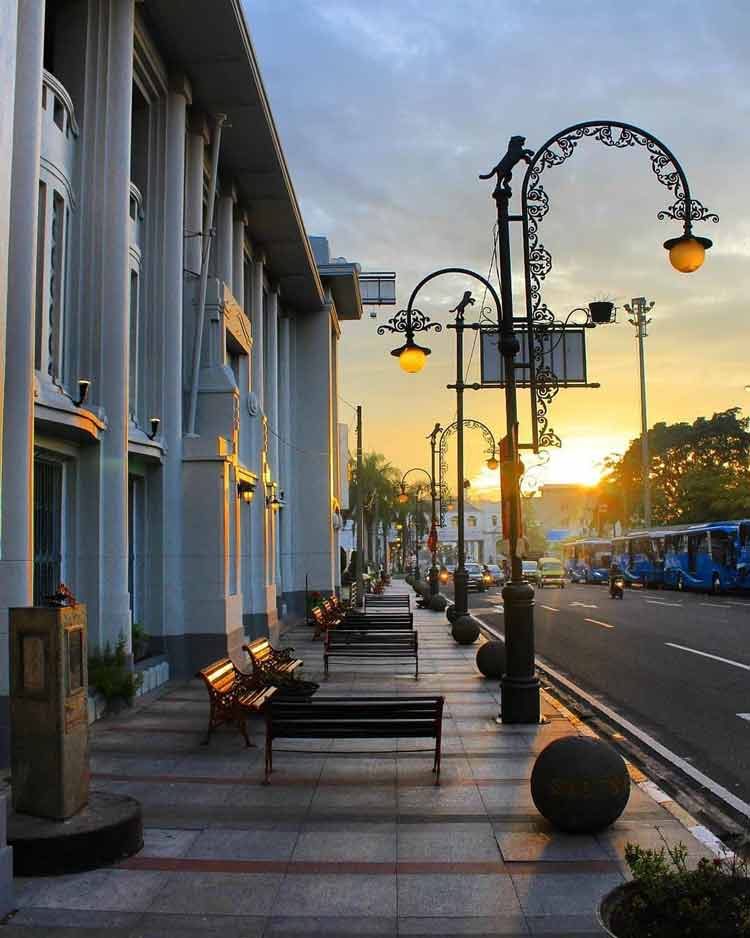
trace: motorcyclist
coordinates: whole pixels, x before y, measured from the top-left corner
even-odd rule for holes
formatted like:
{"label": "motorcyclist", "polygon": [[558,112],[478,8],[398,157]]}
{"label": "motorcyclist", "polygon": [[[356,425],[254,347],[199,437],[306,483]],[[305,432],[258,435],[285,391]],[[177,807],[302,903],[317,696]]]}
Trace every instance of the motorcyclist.
{"label": "motorcyclist", "polygon": [[614,596],[617,593],[621,592],[621,586],[616,583],[617,579],[623,577],[623,572],[619,564],[613,560],[610,566],[609,573],[609,586],[610,594]]}

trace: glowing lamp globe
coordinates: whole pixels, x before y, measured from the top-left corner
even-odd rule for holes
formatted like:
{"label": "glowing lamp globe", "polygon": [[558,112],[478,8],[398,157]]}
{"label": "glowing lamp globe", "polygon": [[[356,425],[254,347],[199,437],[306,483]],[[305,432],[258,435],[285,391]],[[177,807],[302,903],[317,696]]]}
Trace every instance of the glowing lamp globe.
{"label": "glowing lamp globe", "polygon": [[414,345],[411,346],[407,345],[399,355],[399,363],[401,368],[408,373],[419,373],[423,368],[426,361],[426,354],[424,350],[418,346]]}
{"label": "glowing lamp globe", "polygon": [[696,237],[692,235],[684,235],[678,238],[670,239],[664,243],[664,247],[668,250],[670,263],[678,272],[689,273],[698,270],[704,263],[706,251],[713,244],[709,239]]}
{"label": "glowing lamp globe", "polygon": [[[406,503],[408,500],[408,496],[405,492],[401,492],[398,497],[398,502],[402,504]],[[399,528],[401,527],[399,524]]]}
{"label": "glowing lamp globe", "polygon": [[497,469],[499,465],[497,458],[494,455],[488,459],[486,464],[489,469],[493,471]]}

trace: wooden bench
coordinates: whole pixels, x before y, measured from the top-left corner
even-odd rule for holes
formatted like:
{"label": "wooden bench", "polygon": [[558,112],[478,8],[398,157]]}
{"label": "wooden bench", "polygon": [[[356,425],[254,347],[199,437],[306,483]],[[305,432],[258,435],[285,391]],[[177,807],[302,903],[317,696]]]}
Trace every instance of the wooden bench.
{"label": "wooden bench", "polygon": [[260,677],[266,675],[271,671],[292,677],[297,669],[303,665],[303,660],[293,658],[291,653],[294,649],[274,649],[267,638],[259,638],[250,643],[243,645],[243,649],[250,657],[253,668],[253,673]]}
{"label": "wooden bench", "polygon": [[404,614],[375,614],[349,613],[337,625],[337,630],[366,629],[376,629],[396,631],[413,630],[413,617],[412,613]]}
{"label": "wooden bench", "polygon": [[370,594],[365,596],[365,610],[384,608],[397,608],[409,611],[410,607],[410,598],[408,594],[388,594],[374,595]]}
{"label": "wooden bench", "polygon": [[226,723],[235,725],[244,738],[247,746],[255,746],[249,740],[246,729],[246,719],[249,712],[260,711],[263,707],[276,693],[276,688],[263,685],[256,675],[248,675],[238,670],[229,658],[223,658],[200,670],[197,675],[204,681],[208,691],[210,703],[208,730],[203,744],[207,745],[214,729]]}
{"label": "wooden bench", "polygon": [[329,670],[329,658],[364,659],[368,662],[381,662],[388,663],[399,658],[413,658],[415,662],[415,679],[418,679],[418,633],[414,631],[349,631],[337,629],[326,633],[324,656],[324,674],[328,678]]}
{"label": "wooden bench", "polygon": [[440,774],[442,722],[444,696],[386,697],[320,697],[304,703],[272,701],[265,710],[266,720],[265,783],[269,783],[272,766],[273,741],[280,738],[299,739],[428,738],[435,739],[433,771],[435,775],[435,784],[439,786]]}
{"label": "wooden bench", "polygon": [[311,614],[315,628],[313,639],[319,638],[321,634],[334,627],[341,621],[343,614],[334,610],[326,610],[324,606],[317,606],[312,609]]}

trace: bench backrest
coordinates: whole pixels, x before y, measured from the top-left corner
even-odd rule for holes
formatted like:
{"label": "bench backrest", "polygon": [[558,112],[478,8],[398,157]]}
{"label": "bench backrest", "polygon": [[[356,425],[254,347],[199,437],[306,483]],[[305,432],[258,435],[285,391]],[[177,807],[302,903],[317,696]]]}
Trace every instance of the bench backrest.
{"label": "bench backrest", "polygon": [[418,633],[414,631],[386,631],[382,630],[370,631],[343,631],[336,630],[327,632],[326,639],[326,647],[365,647],[379,648],[390,646],[416,648],[418,640]]}
{"label": "bench backrest", "polygon": [[198,673],[206,685],[210,693],[219,695],[223,695],[232,690],[236,679],[236,669],[230,658],[223,658],[201,669]]}
{"label": "bench backrest", "polygon": [[388,623],[380,624],[369,622],[344,621],[337,626],[335,631],[344,632],[350,632],[354,631],[358,632],[367,631],[374,632],[391,632],[395,631],[408,633],[414,631],[413,624],[408,622],[398,623]]}
{"label": "bench backrest", "polygon": [[444,702],[444,696],[414,697],[318,697],[304,702],[272,700],[266,708],[267,732],[269,737],[302,738],[359,738],[436,737],[440,734]]}
{"label": "bench backrest", "polygon": [[254,663],[261,664],[273,656],[273,651],[267,638],[259,638],[248,644],[243,646],[250,655]]}
{"label": "bench backrest", "polygon": [[365,606],[396,606],[409,608],[410,604],[410,600],[408,594],[403,595],[395,594],[384,594],[374,595],[370,594],[365,597]]}

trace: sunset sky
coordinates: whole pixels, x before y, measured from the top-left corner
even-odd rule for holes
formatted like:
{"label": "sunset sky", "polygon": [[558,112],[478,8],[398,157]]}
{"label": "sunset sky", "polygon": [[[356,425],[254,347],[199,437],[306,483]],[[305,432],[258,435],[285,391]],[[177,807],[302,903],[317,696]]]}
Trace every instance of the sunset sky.
{"label": "sunset sky", "polygon": [[[455,378],[454,332],[429,336],[433,353],[421,375],[405,375],[388,351],[400,342],[376,334],[377,327],[403,305],[416,282],[433,269],[454,264],[487,273],[492,250],[492,184],[476,178],[496,164],[512,134],[524,135],[531,150],[573,122],[608,118],[636,124],[655,134],[675,153],[687,173],[693,196],[721,216],[720,224],[695,226],[715,243],[702,270],[688,276],[671,270],[661,242],[680,233],[680,225],[655,218],[674,199],[657,181],[643,148],[621,151],[584,141],[570,160],[543,175],[551,203],[541,238],[553,255],[553,269],[545,282],[544,299],[559,317],[595,298],[613,299],[618,307],[640,295],[656,301],[647,344],[649,422],[687,420],[749,402],[748,263],[750,256],[747,161],[750,150],[750,4],[725,0],[653,3],[574,0],[467,2],[404,0],[245,0],[252,36],[308,232],[328,235],[333,253],[360,262],[365,270],[396,270],[398,305],[344,326],[340,357],[342,398],[364,407],[365,448],[379,450],[402,469],[429,464],[428,434],[435,422],[455,419],[455,394],[444,387]],[[562,391],[551,407],[550,424],[563,439],[563,449],[552,453],[543,480],[593,482],[603,457],[624,448],[640,429],[637,350],[634,331],[621,308],[617,324],[588,332],[588,374],[602,389]],[[419,308],[443,323],[469,283],[453,278],[432,285],[420,296]],[[488,423],[497,437],[504,433],[504,403],[501,391],[466,392],[465,415]],[[481,439],[467,435],[467,475],[483,483]],[[518,231],[513,246],[515,311],[523,309],[521,238]],[[529,439],[530,405],[524,391],[519,399],[522,438]],[[467,380],[478,380],[478,351],[473,352]],[[513,177],[516,207],[522,173]],[[354,416],[342,402],[341,420]]]}

